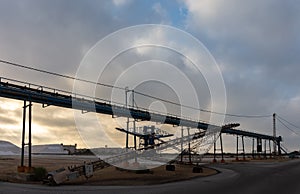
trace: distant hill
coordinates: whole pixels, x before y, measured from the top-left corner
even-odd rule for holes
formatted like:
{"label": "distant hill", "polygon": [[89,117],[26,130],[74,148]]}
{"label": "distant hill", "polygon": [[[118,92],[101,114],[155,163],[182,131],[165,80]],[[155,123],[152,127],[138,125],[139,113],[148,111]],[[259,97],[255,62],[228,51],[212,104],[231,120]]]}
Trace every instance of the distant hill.
{"label": "distant hill", "polygon": [[21,148],[20,148],[14,144],[10,142],[6,141],[0,140],[0,155],[20,155],[21,151]]}

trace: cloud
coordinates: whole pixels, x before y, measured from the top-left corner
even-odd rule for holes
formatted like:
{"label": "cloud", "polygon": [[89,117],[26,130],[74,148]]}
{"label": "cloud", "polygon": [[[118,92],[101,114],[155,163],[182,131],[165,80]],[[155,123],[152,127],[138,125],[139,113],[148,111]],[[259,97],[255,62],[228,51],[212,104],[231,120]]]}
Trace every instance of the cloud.
{"label": "cloud", "polygon": [[300,6],[292,1],[252,1],[242,2],[234,0],[228,1],[184,1],[188,10],[187,14],[186,23],[187,29],[195,33],[199,39],[204,41],[218,61],[222,69],[229,95],[247,94],[238,98],[239,100],[252,96],[262,96],[269,97],[271,101],[277,98],[287,98],[283,94],[295,95],[295,91],[291,91],[292,88],[296,89],[300,80],[297,75],[300,70],[298,63],[300,55],[296,55],[300,48],[300,43],[297,35],[300,29],[299,21],[300,15],[299,11]]}
{"label": "cloud", "polygon": [[114,5],[118,6],[122,6],[128,4],[132,2],[132,0],[113,0]]}
{"label": "cloud", "polygon": [[[75,124],[73,119],[72,121],[73,114],[73,110],[69,109],[53,107],[42,108],[40,104],[36,104],[34,105],[33,120],[34,122],[45,127],[52,128],[61,128],[62,130],[71,129],[75,129]],[[36,113],[34,112],[37,111]]]}
{"label": "cloud", "polygon": [[[299,60],[300,43],[298,34],[300,30],[300,5],[294,1],[282,1],[276,0],[256,1],[240,1],[236,0],[222,1],[212,1],[208,0],[198,1],[187,0],[182,2],[187,9],[186,14],[185,27],[204,43],[212,53],[221,67],[226,86],[228,101],[228,112],[233,113],[249,115],[261,115],[270,114],[277,112],[292,120],[299,126],[299,121],[292,115],[298,115],[300,109],[293,103],[297,102],[300,79],[298,75],[300,71]],[[227,122],[237,121],[241,123],[243,128],[263,133],[272,134],[272,118],[254,119],[245,119],[241,118],[227,117]],[[296,150],[298,138],[293,135],[285,143]],[[279,133],[288,136],[286,131],[281,127],[278,129]]]}
{"label": "cloud", "polygon": [[[0,32],[0,58],[46,70],[56,72],[61,74],[74,75],[81,60],[90,47],[106,35],[123,27],[134,24],[143,23],[146,21],[151,22],[151,14],[155,14],[155,20],[159,20],[159,16],[152,9],[147,13],[140,10],[139,3],[129,6],[132,1],[119,0],[111,1],[55,1],[48,2],[25,0],[27,1],[0,1],[0,25],[5,27]],[[72,114],[72,111],[53,107],[49,107],[42,109],[40,105],[34,104],[33,111],[33,120],[36,130],[34,136],[36,143],[46,143],[59,141],[69,143],[75,142],[80,144],[81,139],[77,131]],[[13,79],[22,80],[65,90],[72,91],[73,81],[13,67],[1,63],[1,75]],[[22,102],[1,99],[0,116],[2,122],[7,125],[1,126],[3,130],[11,130],[11,127],[21,124],[22,118]],[[15,141],[17,134],[20,139],[20,133],[11,135],[12,141]],[[9,135],[3,135],[1,137],[10,140]],[[135,17],[138,13],[142,17]],[[11,109],[12,106],[17,106],[17,108]],[[111,122],[108,119],[107,125]],[[90,133],[92,136],[96,134]]]}

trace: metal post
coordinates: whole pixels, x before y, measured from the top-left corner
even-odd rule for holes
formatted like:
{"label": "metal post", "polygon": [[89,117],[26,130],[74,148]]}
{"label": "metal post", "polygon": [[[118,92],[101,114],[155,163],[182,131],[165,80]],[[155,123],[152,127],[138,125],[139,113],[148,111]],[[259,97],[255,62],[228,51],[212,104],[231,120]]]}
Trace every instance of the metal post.
{"label": "metal post", "polygon": [[216,134],[214,134],[214,157],[213,162],[216,162],[216,140],[217,142],[216,138]]}
{"label": "metal post", "polygon": [[[137,147],[136,144],[136,135],[134,135],[134,147],[135,151]],[[136,132],[136,124],[134,119],[133,124],[133,128],[135,134]]]}
{"label": "metal post", "polygon": [[259,146],[258,148],[259,142],[259,138],[257,138],[256,141],[256,150],[257,148],[256,152],[258,159],[260,159],[259,148],[258,150]]}
{"label": "metal post", "polygon": [[259,159],[261,157],[262,147],[262,139],[261,138],[257,138],[257,154]]}
{"label": "metal post", "polygon": [[244,141],[244,136],[242,136],[242,142],[243,156],[243,160],[246,160],[245,155]]}
{"label": "metal post", "polygon": [[134,108],[134,102],[135,104],[134,97],[134,90],[130,91],[132,92],[132,108]]}
{"label": "metal post", "polygon": [[[134,97],[134,90],[132,90],[132,106],[134,109],[134,102],[135,104]],[[134,134],[136,133],[136,127],[135,118],[133,121],[133,126]],[[136,135],[134,135],[134,146],[135,151],[136,149]]]}
{"label": "metal post", "polygon": [[31,164],[32,159],[31,156],[31,152],[32,142],[31,137],[32,139],[31,134],[31,129],[32,113],[32,103],[30,100],[29,105],[29,138],[28,136],[29,140],[28,145],[29,151],[28,149],[29,153],[28,151],[29,156],[28,165],[29,167],[33,166]]}
{"label": "metal post", "polygon": [[267,140],[265,138],[264,147],[264,151],[265,149],[264,154],[266,159],[267,157],[267,150],[266,146],[267,148],[266,142]]}
{"label": "metal post", "polygon": [[127,109],[127,100],[128,98],[127,97],[128,87],[125,87],[125,106]]}
{"label": "metal post", "polygon": [[273,139],[274,137],[273,147],[274,155],[276,155],[276,113],[274,113],[273,116]]}
{"label": "metal post", "polygon": [[281,153],[281,148],[280,141],[277,141],[278,147],[278,154],[280,157]]}
{"label": "metal post", "polygon": [[[128,135],[129,127],[129,117],[127,117],[126,130],[127,130],[126,137],[126,149],[128,149],[128,143],[129,133]],[[128,91],[128,87],[126,87],[125,90],[125,105],[127,109],[128,107],[128,101],[127,103],[128,97],[127,95]]]}
{"label": "metal post", "polygon": [[[134,149],[136,150],[137,149],[136,140],[136,135],[134,135]],[[134,133],[136,133],[136,125],[135,120],[134,118],[133,125]],[[137,164],[137,154],[135,154],[135,161]]]}
{"label": "metal post", "polygon": [[255,142],[254,138],[253,137],[252,146],[252,158],[254,159],[255,158],[254,155],[255,157],[254,152],[254,148],[255,144],[254,146]]}
{"label": "metal post", "polygon": [[127,127],[126,140],[126,149],[130,148],[129,147],[128,143],[129,133],[128,135],[129,127],[129,118],[127,118]]}
{"label": "metal post", "polygon": [[239,147],[238,149],[238,134],[237,136],[236,149],[236,160],[239,160],[238,151]]}
{"label": "metal post", "polygon": [[269,139],[269,147],[270,157],[270,159],[272,155],[271,142]]}
{"label": "metal post", "polygon": [[221,155],[222,159],[221,162],[225,162],[224,158],[223,149],[222,135],[222,133],[220,133],[220,139],[221,151]]}
{"label": "metal post", "polygon": [[22,143],[21,158],[21,166],[24,166],[24,157],[25,141],[25,135],[26,119],[26,101],[24,101],[23,112],[23,122],[22,137]]}
{"label": "metal post", "polygon": [[126,125],[127,129],[126,138],[126,149],[128,149],[128,135],[129,121],[128,122],[129,118],[127,118],[127,124],[126,122],[127,127]]}
{"label": "metal post", "polygon": [[181,162],[183,162],[183,130],[184,130],[182,125],[181,130]]}
{"label": "metal post", "polygon": [[191,155],[190,142],[190,128],[187,128],[188,132],[188,146],[189,158],[189,162],[192,163],[191,159]]}

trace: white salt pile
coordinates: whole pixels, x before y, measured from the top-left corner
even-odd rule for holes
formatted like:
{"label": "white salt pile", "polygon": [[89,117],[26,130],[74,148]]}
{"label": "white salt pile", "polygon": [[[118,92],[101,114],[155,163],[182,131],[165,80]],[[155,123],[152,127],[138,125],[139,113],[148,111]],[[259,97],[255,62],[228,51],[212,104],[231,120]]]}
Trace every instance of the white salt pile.
{"label": "white salt pile", "polygon": [[0,140],[0,155],[20,155],[21,151],[21,149],[17,146],[12,143],[11,143],[7,141]]}

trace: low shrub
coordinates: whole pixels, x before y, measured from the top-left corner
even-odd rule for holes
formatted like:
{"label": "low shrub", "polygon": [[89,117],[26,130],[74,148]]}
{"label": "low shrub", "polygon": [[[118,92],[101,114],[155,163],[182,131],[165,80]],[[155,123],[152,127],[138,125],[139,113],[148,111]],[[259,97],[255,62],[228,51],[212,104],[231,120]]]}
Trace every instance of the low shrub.
{"label": "low shrub", "polygon": [[33,173],[33,177],[34,181],[41,181],[45,178],[46,178],[48,172],[47,171],[44,167],[36,167],[35,169],[34,167]]}

